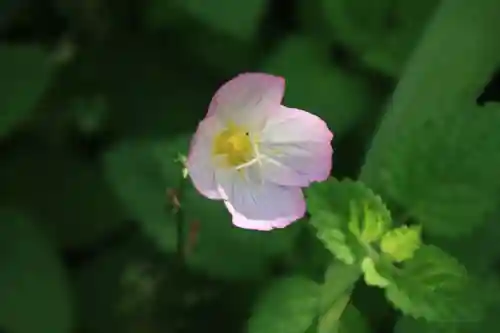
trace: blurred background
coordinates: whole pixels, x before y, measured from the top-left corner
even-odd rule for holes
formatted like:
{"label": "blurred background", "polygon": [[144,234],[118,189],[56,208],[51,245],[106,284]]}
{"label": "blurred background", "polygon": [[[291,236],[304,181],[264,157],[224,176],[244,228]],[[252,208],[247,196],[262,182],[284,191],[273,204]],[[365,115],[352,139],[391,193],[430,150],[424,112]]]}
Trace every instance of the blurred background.
{"label": "blurred background", "polygon": [[[185,154],[189,140],[217,88],[240,72],[261,71],[286,77],[285,104],[310,111],[325,119],[335,134],[334,176],[356,177],[371,138],[407,60],[439,0],[242,0],[0,0],[0,333],[201,332],[243,332],[255,299],[272,278],[296,272],[320,278],[330,257],[301,224],[268,234],[234,229],[222,206],[199,197],[191,188],[182,193],[183,225],[178,229],[179,214],[173,213],[183,166],[175,160],[179,154]],[[366,319],[370,332],[390,333],[396,316],[378,290],[361,285],[353,300]],[[500,100],[499,85],[493,80],[477,101]],[[185,258],[178,260],[179,234]]]}

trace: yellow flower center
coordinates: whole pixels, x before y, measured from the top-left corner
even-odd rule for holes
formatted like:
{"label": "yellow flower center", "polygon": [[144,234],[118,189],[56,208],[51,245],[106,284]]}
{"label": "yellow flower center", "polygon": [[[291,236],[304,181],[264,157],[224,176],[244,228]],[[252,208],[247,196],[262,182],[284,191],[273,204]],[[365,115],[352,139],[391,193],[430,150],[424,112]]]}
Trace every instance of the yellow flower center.
{"label": "yellow flower center", "polygon": [[213,156],[224,156],[223,165],[225,167],[236,167],[246,163],[252,160],[254,156],[254,152],[251,139],[247,130],[242,127],[232,123],[229,123],[225,129],[214,137],[212,151]]}

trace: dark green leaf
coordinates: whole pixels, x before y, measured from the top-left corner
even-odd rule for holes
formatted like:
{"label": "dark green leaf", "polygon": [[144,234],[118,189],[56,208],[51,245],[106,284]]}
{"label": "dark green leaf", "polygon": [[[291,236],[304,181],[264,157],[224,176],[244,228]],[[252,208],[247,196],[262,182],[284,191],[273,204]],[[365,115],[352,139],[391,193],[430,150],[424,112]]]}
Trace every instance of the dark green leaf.
{"label": "dark green leaf", "polygon": [[405,74],[396,90],[386,115],[381,124],[368,153],[360,178],[387,201],[393,201],[404,207],[409,215],[423,225],[423,229],[433,235],[450,236],[459,236],[469,232],[491,215],[498,205],[496,197],[500,188],[498,173],[500,162],[500,133],[497,129],[500,122],[500,109],[498,105],[476,106],[474,102],[500,61],[500,46],[496,32],[500,24],[495,13],[500,12],[500,3],[495,0],[482,0],[472,7],[467,0],[445,1],[416,51]]}
{"label": "dark green leaf", "polygon": [[1,75],[0,82],[0,138],[7,135],[14,130],[17,125],[27,120],[34,110],[37,103],[49,85],[51,80],[54,68],[54,64],[50,60],[50,55],[37,46],[25,45],[5,45],[0,45],[0,71]]}
{"label": "dark green leaf", "polygon": [[11,154],[4,157],[0,166],[0,198],[6,202],[28,211],[38,218],[47,230],[63,247],[76,248],[84,247],[103,239],[112,232],[122,226],[126,217],[123,213],[123,207],[116,199],[102,175],[100,167],[93,162],[81,158],[70,151],[48,148],[44,146],[35,145],[33,146],[22,146]]}
{"label": "dark green leaf", "polygon": [[302,277],[297,276],[275,281],[264,293],[258,301],[248,324],[247,333],[305,333],[312,324],[319,311],[319,297],[320,287],[314,282]]}
{"label": "dark green leaf", "polygon": [[56,252],[46,237],[24,216],[4,211],[0,215],[0,309],[0,326],[13,333],[72,333],[72,313],[71,294],[68,283],[66,273]]}

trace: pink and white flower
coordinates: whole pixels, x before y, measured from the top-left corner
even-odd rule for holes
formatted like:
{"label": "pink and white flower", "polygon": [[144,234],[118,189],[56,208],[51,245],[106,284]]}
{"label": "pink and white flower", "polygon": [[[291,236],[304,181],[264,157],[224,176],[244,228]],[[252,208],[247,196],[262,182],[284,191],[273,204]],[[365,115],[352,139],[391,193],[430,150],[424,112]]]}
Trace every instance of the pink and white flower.
{"label": "pink and white flower", "polygon": [[312,183],[328,179],[331,169],[333,151],[331,145],[333,134],[319,117],[305,111],[281,105],[286,84],[283,78],[262,73],[248,73],[239,75],[222,86],[216,93],[212,100],[206,117],[200,123],[192,141],[187,162],[188,172],[196,189],[207,198],[215,200],[223,200],[232,217],[233,224],[244,229],[267,230],[284,227],[304,216],[306,209],[302,188]]}

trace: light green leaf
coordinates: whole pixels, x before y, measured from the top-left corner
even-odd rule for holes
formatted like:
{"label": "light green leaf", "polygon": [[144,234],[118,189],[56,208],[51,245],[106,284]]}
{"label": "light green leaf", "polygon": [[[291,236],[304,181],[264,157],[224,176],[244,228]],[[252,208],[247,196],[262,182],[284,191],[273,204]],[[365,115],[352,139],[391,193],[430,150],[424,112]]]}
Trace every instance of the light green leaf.
{"label": "light green leaf", "polygon": [[109,187],[98,163],[83,159],[71,150],[55,149],[30,142],[26,145],[20,146],[9,154],[5,154],[0,165],[0,200],[7,204],[18,207],[36,217],[43,226],[46,232],[56,240],[61,247],[73,249],[85,248],[94,243],[100,241],[119,228],[124,226],[125,219],[124,208]]}
{"label": "light green leaf", "polygon": [[[308,209],[311,215],[311,224],[316,228],[318,237],[332,253],[347,264],[352,264],[356,261],[361,260],[366,254],[366,247],[360,243],[365,239],[369,240],[378,235],[378,227],[374,228],[371,224],[385,221],[380,225],[391,225],[391,218],[389,212],[379,197],[361,183],[348,180],[339,181],[334,179],[330,179],[324,182],[313,184],[307,191],[307,197]],[[368,212],[361,216],[357,215],[358,211]],[[363,233],[364,239],[360,238]],[[376,230],[375,234],[372,230]]]}
{"label": "light green leaf", "polygon": [[498,105],[476,106],[475,100],[500,62],[500,46],[497,33],[500,23],[495,13],[500,12],[500,3],[495,0],[480,0],[472,8],[467,0],[445,0],[412,58],[407,71],[397,87],[388,110],[373,141],[360,176],[361,180],[382,196],[387,201],[392,201],[406,209],[409,216],[417,220],[430,235],[457,236],[470,232],[497,208],[496,197],[500,188],[498,169],[500,162],[500,133],[497,129],[500,122],[500,109]]}
{"label": "light green leaf", "polygon": [[351,265],[355,263],[356,259],[356,254],[352,248],[356,246],[356,244],[352,236],[347,233],[345,229],[345,222],[340,219],[338,215],[332,214],[325,211],[316,213],[311,219],[311,223],[317,230],[317,236],[324,244],[327,249],[338,259],[347,264]]}
{"label": "light green leaf", "polygon": [[364,274],[364,279],[367,285],[380,287],[383,288],[389,285],[390,281],[379,274],[377,270],[376,265],[373,259],[369,257],[365,257],[361,263],[361,268]]}
{"label": "light green leaf", "polygon": [[0,327],[8,332],[23,333],[69,333],[73,331],[71,293],[64,268],[61,261],[56,252],[43,233],[25,217],[4,211],[0,215],[0,265],[1,269],[0,280]]}
{"label": "light green leaf", "polygon": [[384,235],[381,240],[380,245],[382,252],[389,256],[393,261],[400,262],[410,259],[414,254],[416,250],[420,247],[422,242],[421,237],[421,226],[411,226],[409,227],[405,225],[391,230]]}
{"label": "light green leaf", "polygon": [[184,179],[182,164],[178,162],[178,155],[187,153],[189,138],[181,137],[171,141],[158,141],[152,140],[137,142],[125,142],[108,152],[104,161],[108,177],[116,192],[130,210],[132,217],[138,220],[145,233],[150,236],[160,249],[167,253],[171,253],[176,250],[177,239],[176,232],[176,221],[172,213],[168,208],[167,189],[178,189],[184,180],[182,195],[179,199],[184,218],[184,238],[188,249],[187,264],[212,276],[222,278],[253,279],[267,273],[269,261],[276,256],[286,252],[293,246],[294,239],[302,225],[300,221],[287,228],[266,233],[233,227],[230,215],[222,202],[210,200],[198,194],[190,182],[190,178]]}
{"label": "light green leaf", "polygon": [[284,102],[287,106],[306,110],[322,118],[335,133],[338,138],[348,131],[367,113],[377,111],[380,101],[367,80],[352,73],[348,73],[330,62],[328,51],[321,48],[312,40],[303,36],[292,36],[282,42],[262,64],[261,69],[271,74],[283,76],[286,80],[286,89]]}
{"label": "light green leaf", "polygon": [[360,214],[360,209],[359,205],[352,201],[350,202],[351,214],[351,218],[348,225],[349,230],[364,244],[369,244],[379,240],[382,236],[392,224],[390,214],[385,206],[380,201],[382,210],[378,211],[370,208],[368,202],[364,202],[362,210],[362,214]]}
{"label": "light green leaf", "polygon": [[475,320],[481,316],[481,309],[478,300],[474,294],[473,280],[469,278],[465,269],[458,261],[438,248],[430,245],[424,245],[417,250],[414,257],[404,262],[403,267],[398,273],[392,276],[392,281],[386,288],[386,297],[393,305],[404,313],[417,319],[421,318],[433,322],[463,322]]}
{"label": "light green leaf", "polygon": [[0,139],[13,131],[17,125],[27,120],[34,110],[36,105],[51,82],[54,67],[50,60],[50,55],[37,46],[31,45],[12,45],[4,44],[0,46],[0,71],[1,75],[0,84]]}
{"label": "light green leaf", "polygon": [[277,281],[270,286],[259,299],[251,317],[248,323],[247,333],[305,333],[313,323],[319,311],[319,297],[320,287],[315,282],[299,276],[289,277]]}

